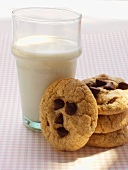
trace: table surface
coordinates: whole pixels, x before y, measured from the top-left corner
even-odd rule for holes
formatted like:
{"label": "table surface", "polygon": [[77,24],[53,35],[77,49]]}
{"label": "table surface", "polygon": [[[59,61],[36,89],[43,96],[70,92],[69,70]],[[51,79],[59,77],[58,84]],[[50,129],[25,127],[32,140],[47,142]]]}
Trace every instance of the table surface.
{"label": "table surface", "polygon": [[[12,34],[11,33],[11,21],[7,19],[8,20],[1,21],[0,38],[0,170],[40,170],[45,169],[49,170],[53,169],[64,170],[74,170],[79,169],[94,170],[128,170],[128,144],[116,148],[108,149],[89,147],[86,146],[79,150],[74,152],[63,152],[57,151],[51,147],[51,146],[44,138],[42,133],[38,133],[30,130],[25,127],[22,122],[22,118],[19,92],[17,74],[15,62],[15,59],[11,53]],[[76,78],[82,79],[96,75],[102,73],[110,74],[110,75],[122,77],[128,81],[128,64],[127,60],[128,56],[128,21],[116,20],[105,20],[93,18],[86,18],[86,23],[83,18],[82,27],[82,43],[83,53],[81,57],[79,58],[77,68]]]}

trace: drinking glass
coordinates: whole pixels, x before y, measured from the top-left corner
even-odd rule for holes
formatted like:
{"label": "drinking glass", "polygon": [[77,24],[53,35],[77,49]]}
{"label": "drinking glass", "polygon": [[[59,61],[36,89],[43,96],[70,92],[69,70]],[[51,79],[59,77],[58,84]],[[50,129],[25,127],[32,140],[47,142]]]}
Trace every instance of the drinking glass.
{"label": "drinking glass", "polygon": [[75,77],[77,62],[78,57],[80,56],[82,51],[81,46],[80,36],[81,24],[82,15],[76,12],[64,9],[49,8],[37,7],[32,8],[22,8],[12,11],[13,25],[13,39],[12,52],[15,57],[16,61],[17,69],[18,73],[19,85],[21,100],[21,104],[23,119],[23,123],[29,128],[37,131],[41,131],[39,117],[39,106],[41,98],[44,92],[51,83],[58,79],[65,78]]}

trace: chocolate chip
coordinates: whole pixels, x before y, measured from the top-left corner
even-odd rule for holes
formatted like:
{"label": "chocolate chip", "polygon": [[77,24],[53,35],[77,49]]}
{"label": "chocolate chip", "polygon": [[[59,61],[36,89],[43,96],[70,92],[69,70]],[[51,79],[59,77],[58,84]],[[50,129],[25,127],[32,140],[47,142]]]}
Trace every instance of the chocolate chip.
{"label": "chocolate chip", "polygon": [[98,95],[98,94],[100,91],[100,89],[96,87],[90,87],[90,89],[93,94],[96,99]]}
{"label": "chocolate chip", "polygon": [[66,102],[66,106],[65,111],[68,115],[74,115],[76,113],[77,109],[77,107],[75,103],[72,103]]}
{"label": "chocolate chip", "polygon": [[64,115],[60,114],[55,118],[55,121],[53,121],[57,124],[63,124],[63,116]]}
{"label": "chocolate chip", "polygon": [[55,101],[54,99],[54,110],[57,110],[64,107],[64,101],[60,99],[56,99]]}
{"label": "chocolate chip", "polygon": [[128,89],[128,84],[124,82],[120,82],[118,85],[118,89],[120,89],[124,90]]}
{"label": "chocolate chip", "polygon": [[109,90],[114,90],[115,88],[114,84],[112,83],[114,82],[108,82],[104,87],[104,89]]}
{"label": "chocolate chip", "polygon": [[58,135],[63,138],[64,137],[69,133],[64,127],[59,127],[57,130]]}
{"label": "chocolate chip", "polygon": [[114,103],[117,98],[118,97],[116,97],[112,98],[111,100],[109,100],[107,104],[111,104]]}
{"label": "chocolate chip", "polygon": [[47,126],[49,126],[49,122],[47,120]]}
{"label": "chocolate chip", "polygon": [[103,80],[96,79],[96,86],[98,87],[103,86],[107,84],[108,83]]}

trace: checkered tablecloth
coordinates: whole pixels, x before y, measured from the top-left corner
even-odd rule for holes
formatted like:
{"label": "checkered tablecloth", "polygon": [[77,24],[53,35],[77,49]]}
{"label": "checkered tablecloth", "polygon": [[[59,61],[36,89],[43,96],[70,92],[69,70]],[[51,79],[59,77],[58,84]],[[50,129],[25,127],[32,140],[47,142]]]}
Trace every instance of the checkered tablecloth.
{"label": "checkered tablecloth", "polygon": [[[51,147],[51,146],[45,139],[42,134],[30,130],[25,127],[22,123],[22,119],[17,75],[15,61],[15,59],[11,53],[11,45],[12,41],[11,34],[2,32],[0,34],[0,170],[44,170],[42,169],[51,170],[53,169],[58,170],[79,170],[77,169],[86,170],[128,170],[128,144],[120,147],[110,149],[106,149],[90,147],[85,147],[77,151],[73,152],[63,152],[57,151]],[[83,54],[78,61],[76,77],[82,79],[102,73],[110,74],[114,76],[118,76],[123,78],[128,81],[128,28],[126,25],[126,29],[122,29],[117,31],[112,31],[96,33],[86,33],[86,27],[84,32],[82,32],[82,40]]]}

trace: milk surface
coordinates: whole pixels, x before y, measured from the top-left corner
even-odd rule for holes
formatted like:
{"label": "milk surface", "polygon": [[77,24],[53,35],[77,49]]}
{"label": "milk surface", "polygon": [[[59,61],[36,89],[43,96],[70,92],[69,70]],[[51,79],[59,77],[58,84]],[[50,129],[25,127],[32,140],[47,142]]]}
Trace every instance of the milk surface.
{"label": "milk surface", "polygon": [[44,92],[51,83],[58,79],[63,78],[70,77],[74,77],[75,75],[77,59],[80,55],[81,53],[81,49],[82,48],[78,47],[77,43],[72,41],[57,37],[39,35],[35,35],[33,36],[25,37],[18,40],[14,43],[12,50],[13,53],[16,57],[19,81],[21,99],[22,111],[23,115],[32,121],[37,122],[39,122],[39,113],[38,111],[41,98]]}

